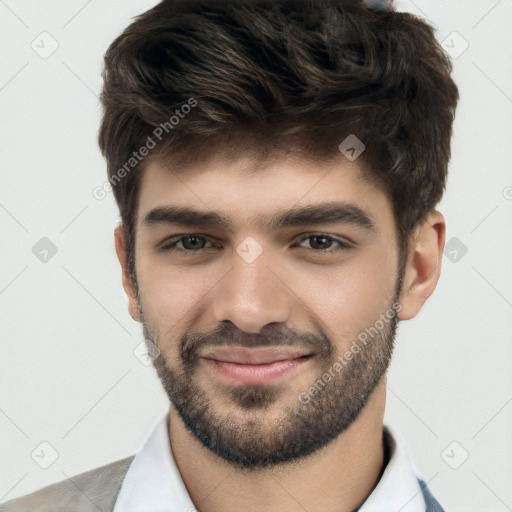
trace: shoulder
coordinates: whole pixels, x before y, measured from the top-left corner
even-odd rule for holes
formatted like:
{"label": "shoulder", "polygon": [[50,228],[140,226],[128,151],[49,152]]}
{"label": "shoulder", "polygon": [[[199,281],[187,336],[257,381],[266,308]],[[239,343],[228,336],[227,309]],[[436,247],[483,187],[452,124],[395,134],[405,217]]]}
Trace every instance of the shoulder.
{"label": "shoulder", "polygon": [[106,512],[111,511],[125,475],[135,455],[128,457],[88,471],[40,489],[24,496],[11,500],[0,505],[0,512],[69,512],[78,511],[82,512],[97,511]]}

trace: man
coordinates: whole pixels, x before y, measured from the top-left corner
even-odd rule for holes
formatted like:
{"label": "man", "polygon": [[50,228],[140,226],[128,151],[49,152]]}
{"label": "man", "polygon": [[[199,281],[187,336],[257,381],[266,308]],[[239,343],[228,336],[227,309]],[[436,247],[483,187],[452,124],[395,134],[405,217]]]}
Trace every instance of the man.
{"label": "man", "polygon": [[165,0],[136,19],[112,44],[105,55],[102,125],[98,137],[123,222],[115,229],[115,244],[132,318],[142,324],[148,350],[171,406],[139,453],[3,504],[1,511],[273,511],[442,511],[441,507],[412,469],[405,448],[393,430],[383,424],[388,369],[398,322],[415,317],[438,283],[445,236],[445,219],[435,208],[443,193],[450,154],[450,141],[458,91],[450,76],[451,64],[434,37],[433,29],[418,17],[393,11],[385,1],[373,6],[354,0]]}

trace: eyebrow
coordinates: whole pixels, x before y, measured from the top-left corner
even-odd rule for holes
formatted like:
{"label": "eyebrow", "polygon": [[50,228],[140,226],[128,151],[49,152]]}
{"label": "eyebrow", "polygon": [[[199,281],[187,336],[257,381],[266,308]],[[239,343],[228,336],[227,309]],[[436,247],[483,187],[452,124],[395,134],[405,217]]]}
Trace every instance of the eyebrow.
{"label": "eyebrow", "polygon": [[[347,223],[362,228],[369,232],[374,233],[378,231],[375,223],[370,214],[354,204],[346,202],[330,202],[296,207],[289,210],[278,212],[269,218],[263,215],[257,217],[258,224],[268,232],[289,227],[297,227],[310,225]],[[143,217],[142,224],[148,226],[163,224],[174,224],[182,226],[202,228],[218,228],[234,233],[234,224],[227,217],[215,212],[198,210],[194,208],[181,206],[161,206],[151,210]]]}

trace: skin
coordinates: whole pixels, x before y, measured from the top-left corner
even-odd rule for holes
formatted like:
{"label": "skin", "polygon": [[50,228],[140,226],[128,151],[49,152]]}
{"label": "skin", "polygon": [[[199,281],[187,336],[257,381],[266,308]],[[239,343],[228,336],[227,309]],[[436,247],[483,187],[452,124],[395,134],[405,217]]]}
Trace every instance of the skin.
{"label": "skin", "polygon": [[[433,209],[412,234],[401,280],[392,203],[380,188],[363,180],[357,161],[350,162],[341,154],[328,165],[304,160],[282,159],[256,169],[248,158],[230,162],[217,155],[208,162],[195,163],[179,175],[154,160],[147,165],[142,178],[137,219],[135,251],[137,283],[130,280],[121,225],[115,229],[115,243],[132,318],[143,324],[145,337],[161,351],[153,363],[171,402],[170,439],[173,455],[195,507],[203,512],[316,510],[350,512],[363,503],[377,484],[384,468],[382,433],[386,393],[386,372],[391,355],[397,321],[415,317],[438,283],[446,228],[442,214]],[[318,351],[299,370],[281,378],[277,383],[257,386],[227,383],[196,356],[207,347],[256,343],[262,346],[304,346]],[[349,223],[288,227],[269,232],[261,228],[256,218],[296,207],[336,200],[357,204],[375,221],[375,233]],[[235,225],[232,233],[220,228],[202,228],[165,224],[148,226],[141,223],[145,214],[157,206],[178,205],[225,214]],[[400,309],[393,320],[324,387],[305,405],[298,400],[300,393],[309,389],[351,346],[356,337],[399,301]],[[189,234],[204,237],[197,246],[203,251],[191,256],[157,249],[172,236]],[[235,250],[250,235],[264,251],[249,264]],[[310,239],[315,233],[329,237],[332,243]],[[350,241],[350,249],[339,249],[335,240]],[[189,239],[182,240],[179,248],[194,248]]]}

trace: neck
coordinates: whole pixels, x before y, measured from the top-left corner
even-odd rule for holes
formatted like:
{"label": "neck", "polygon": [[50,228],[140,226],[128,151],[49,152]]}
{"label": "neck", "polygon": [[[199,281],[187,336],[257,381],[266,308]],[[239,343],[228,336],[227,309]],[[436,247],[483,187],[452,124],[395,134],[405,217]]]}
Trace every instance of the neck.
{"label": "neck", "polygon": [[223,459],[207,448],[189,432],[176,410],[171,410],[169,433],[173,455],[185,485],[194,504],[201,512],[237,512],[241,510],[295,512],[307,510],[321,510],[325,512],[351,512],[363,503],[377,484],[384,470],[383,431],[383,421],[385,401],[385,379],[384,377],[355,421],[331,443],[318,451],[292,464],[277,466],[248,474],[236,470]]}

